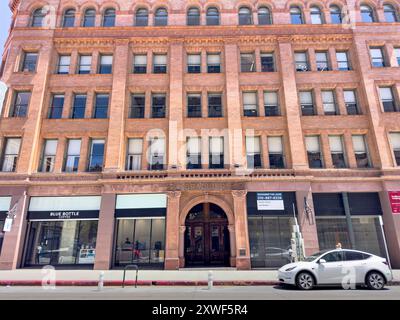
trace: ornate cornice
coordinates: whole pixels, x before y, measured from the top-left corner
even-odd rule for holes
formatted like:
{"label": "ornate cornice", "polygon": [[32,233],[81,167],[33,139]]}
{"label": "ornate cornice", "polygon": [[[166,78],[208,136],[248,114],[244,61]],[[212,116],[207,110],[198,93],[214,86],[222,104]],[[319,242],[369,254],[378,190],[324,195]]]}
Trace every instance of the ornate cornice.
{"label": "ornate cornice", "polygon": [[97,38],[91,39],[86,38],[80,39],[75,39],[57,38],[59,39],[54,39],[54,42],[55,46],[70,47],[92,47],[105,46],[109,47],[110,46],[114,46],[116,40],[112,39],[95,39]]}

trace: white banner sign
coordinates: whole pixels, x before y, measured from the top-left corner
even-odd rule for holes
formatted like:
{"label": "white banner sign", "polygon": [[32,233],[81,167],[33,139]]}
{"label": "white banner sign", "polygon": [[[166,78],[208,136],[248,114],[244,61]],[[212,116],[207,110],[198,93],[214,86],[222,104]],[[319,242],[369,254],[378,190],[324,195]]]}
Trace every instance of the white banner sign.
{"label": "white banner sign", "polygon": [[10,232],[11,230],[12,225],[13,221],[14,220],[10,218],[6,218],[4,224],[3,231],[6,232]]}
{"label": "white banner sign", "polygon": [[282,193],[257,193],[257,210],[284,210],[284,203]]}

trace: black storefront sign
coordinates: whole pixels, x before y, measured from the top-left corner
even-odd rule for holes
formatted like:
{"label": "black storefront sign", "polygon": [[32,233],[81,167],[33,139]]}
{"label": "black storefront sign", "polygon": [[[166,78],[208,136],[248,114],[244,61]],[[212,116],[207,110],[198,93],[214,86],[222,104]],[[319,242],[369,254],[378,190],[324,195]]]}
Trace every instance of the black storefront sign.
{"label": "black storefront sign", "polygon": [[[297,215],[297,210],[295,192],[271,192],[267,191],[265,192],[248,192],[246,200],[247,202],[247,212],[248,216],[293,216],[293,204]],[[260,210],[261,206],[260,205],[260,200],[283,200],[283,210]]]}
{"label": "black storefront sign", "polygon": [[166,215],[166,208],[137,208],[133,209],[117,209],[115,210],[115,214],[116,218],[133,218],[154,217],[165,217]]}
{"label": "black storefront sign", "polygon": [[28,220],[76,220],[95,219],[99,219],[99,210],[67,210],[63,211],[32,211],[28,212]]}

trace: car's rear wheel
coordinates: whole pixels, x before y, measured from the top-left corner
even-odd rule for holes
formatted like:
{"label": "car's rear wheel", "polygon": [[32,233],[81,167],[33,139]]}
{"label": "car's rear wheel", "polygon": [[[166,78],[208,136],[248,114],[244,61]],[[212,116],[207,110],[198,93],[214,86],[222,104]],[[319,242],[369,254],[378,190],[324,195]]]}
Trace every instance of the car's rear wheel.
{"label": "car's rear wheel", "polygon": [[299,289],[304,290],[311,290],[315,285],[315,281],[312,275],[308,272],[301,272],[297,275],[296,280],[296,284]]}
{"label": "car's rear wheel", "polygon": [[384,288],[385,284],[385,279],[383,275],[379,272],[375,271],[371,271],[366,277],[366,284],[369,289],[374,290],[380,290]]}

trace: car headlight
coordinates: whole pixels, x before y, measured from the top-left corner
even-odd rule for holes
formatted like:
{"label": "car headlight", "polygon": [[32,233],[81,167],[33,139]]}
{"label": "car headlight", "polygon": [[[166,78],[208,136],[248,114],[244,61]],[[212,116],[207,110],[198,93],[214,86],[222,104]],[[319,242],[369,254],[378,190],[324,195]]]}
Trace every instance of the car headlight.
{"label": "car headlight", "polygon": [[285,269],[286,272],[294,270],[297,266],[293,266],[295,267],[292,267]]}

